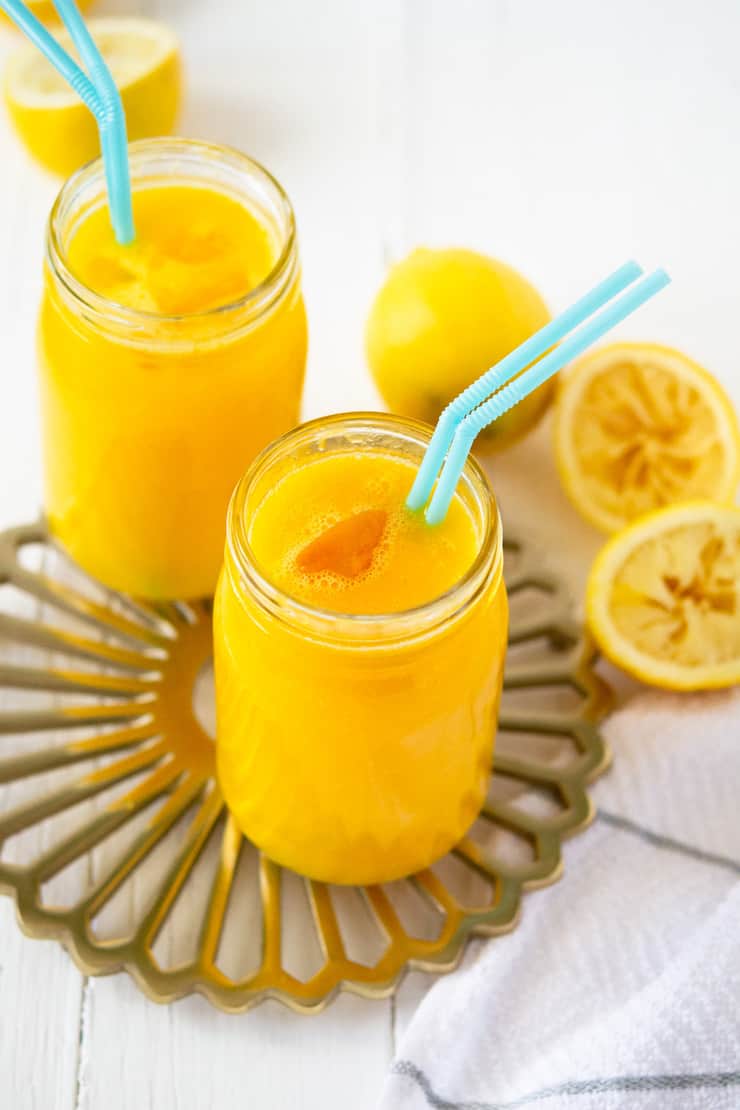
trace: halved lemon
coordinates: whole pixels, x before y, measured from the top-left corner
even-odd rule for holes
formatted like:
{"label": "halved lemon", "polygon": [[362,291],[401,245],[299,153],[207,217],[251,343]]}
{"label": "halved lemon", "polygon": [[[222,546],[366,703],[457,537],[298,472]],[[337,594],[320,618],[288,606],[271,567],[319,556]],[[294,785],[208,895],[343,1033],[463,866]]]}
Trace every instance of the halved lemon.
{"label": "halved lemon", "polygon": [[675,690],[694,690],[730,686],[740,682],[740,508],[704,502],[691,502],[650,513],[612,538],[598,555],[590,573],[586,603],[588,623],[603,653],[624,670],[649,684]]}
{"label": "halved lemon", "polygon": [[[59,16],[52,0],[25,0],[26,5],[36,17],[45,23],[55,23],[59,21]],[[95,0],[77,0],[78,7],[83,11],[89,8]],[[7,22],[15,25],[4,12],[0,11],[0,23]]]}
{"label": "halved lemon", "polygon": [[672,503],[706,498],[719,503],[733,501],[740,476],[740,433],[731,402],[710,373],[675,349],[646,343],[620,343],[600,348],[574,364],[560,384],[555,409],[555,445],[558,468],[564,488],[578,510],[603,531],[615,531],[642,514]]}
{"label": "halved lemon", "polygon": [[[20,47],[10,56],[5,79],[5,98],[16,130],[32,155],[52,172],[68,175],[100,153],[97,125],[91,114],[68,85],[35,47],[29,44]],[[158,22],[136,18],[101,18],[88,20],[88,26],[111,70],[121,94],[126,114],[128,134],[130,140],[169,134],[173,129],[180,103],[181,87],[180,53],[177,38],[169,28]],[[57,38],[69,52],[75,53],[69,35],[61,32]]]}

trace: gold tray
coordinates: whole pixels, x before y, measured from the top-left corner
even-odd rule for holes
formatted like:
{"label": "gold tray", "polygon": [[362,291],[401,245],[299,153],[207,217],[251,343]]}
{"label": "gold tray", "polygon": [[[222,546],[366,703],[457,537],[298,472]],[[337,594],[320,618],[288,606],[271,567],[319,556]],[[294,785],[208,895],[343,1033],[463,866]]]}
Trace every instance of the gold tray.
{"label": "gold tray", "polygon": [[438,973],[455,967],[471,934],[497,934],[515,927],[524,891],[553,882],[561,873],[561,841],[588,825],[593,813],[586,785],[608,765],[609,755],[595,724],[609,704],[609,691],[593,669],[594,649],[571,619],[562,585],[536,569],[534,554],[520,541],[506,541],[506,577],[511,603],[511,628],[495,767],[487,804],[467,837],[435,867],[400,882],[364,888],[340,888],[306,880],[273,864],[241,836],[229,818],[213,776],[210,613],[202,603],[144,604],[106,590],[75,567],[50,541],[43,523],[0,532],[0,890],[15,897],[20,925],[29,936],[59,939],[85,974],[100,975],[126,969],[150,998],[165,1003],[196,991],[225,1011],[242,1011],[269,997],[302,1011],[318,1011],[341,989],[376,998],[392,993],[409,967]]}

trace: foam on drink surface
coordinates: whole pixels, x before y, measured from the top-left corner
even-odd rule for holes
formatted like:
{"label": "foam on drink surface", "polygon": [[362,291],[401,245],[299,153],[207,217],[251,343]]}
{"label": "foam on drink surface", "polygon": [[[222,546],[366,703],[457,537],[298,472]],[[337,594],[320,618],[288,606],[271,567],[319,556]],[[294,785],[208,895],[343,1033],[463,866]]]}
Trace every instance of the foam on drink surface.
{"label": "foam on drink surface", "polygon": [[267,229],[248,208],[225,194],[206,188],[173,184],[135,189],[133,199],[136,240],[125,247],[115,242],[106,207],[94,209],[77,228],[68,247],[70,268],[84,284],[111,301],[141,311],[174,317],[205,312],[228,305],[244,297],[265,279],[276,261],[276,250]]}
{"label": "foam on drink surface", "polygon": [[414,464],[400,456],[375,452],[342,453],[309,460],[280,478],[254,512],[248,524],[249,541],[258,563],[268,578],[290,596],[317,607],[341,613],[372,614],[400,612],[429,602],[453,587],[473,564],[480,543],[471,515],[459,497],[455,498],[444,522],[431,528],[420,514],[407,511],[404,502],[414,478]]}

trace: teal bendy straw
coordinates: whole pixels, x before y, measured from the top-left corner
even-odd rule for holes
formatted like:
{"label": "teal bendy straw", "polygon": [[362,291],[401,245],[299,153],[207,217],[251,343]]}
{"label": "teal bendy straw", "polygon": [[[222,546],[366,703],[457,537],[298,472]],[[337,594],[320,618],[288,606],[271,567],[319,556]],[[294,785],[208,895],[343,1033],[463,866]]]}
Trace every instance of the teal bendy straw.
{"label": "teal bendy straw", "polygon": [[[451,445],[425,516],[428,524],[436,524],[444,519],[473,442],[480,431],[522,400],[556,373],[567,363],[583,352],[670,282],[668,274],[661,268],[631,286],[628,290],[560,342],[559,346],[462,418],[453,433]],[[528,340],[515,354],[527,347]],[[620,271],[606,281],[612,281]],[[548,326],[538,336],[547,331]],[[478,380],[484,381],[487,375]]]}
{"label": "teal bendy straw", "polygon": [[100,114],[96,113],[107,180],[111,217],[117,240],[124,244],[133,241],[134,235],[126,121],[120,94],[108,66],[93,39],[74,0],[54,0],[55,5],[71,36],[87,69],[100,100]]}
{"label": "teal bendy straw", "polygon": [[39,49],[70,85],[93,114],[98,124],[107,182],[110,214],[116,239],[123,244],[131,242],[135,236],[132,209],[125,116],[119,93],[109,69],[93,40],[73,0],[53,0],[90,74],[89,78],[21,0],[0,0],[0,6]]}
{"label": "teal bendy straw", "polygon": [[456,397],[442,412],[406,502],[407,507],[413,510],[420,509],[427,501],[438,472],[451,445],[456,428],[462,419],[514,376],[523,370],[642,274],[642,269],[635,261],[628,261],[613,273],[475,381]]}
{"label": "teal bendy straw", "polygon": [[91,81],[76,63],[56,41],[50,33],[21,0],[0,0],[0,6],[12,20],[40,50],[77,93],[91,112],[95,115],[98,99],[98,95]]}

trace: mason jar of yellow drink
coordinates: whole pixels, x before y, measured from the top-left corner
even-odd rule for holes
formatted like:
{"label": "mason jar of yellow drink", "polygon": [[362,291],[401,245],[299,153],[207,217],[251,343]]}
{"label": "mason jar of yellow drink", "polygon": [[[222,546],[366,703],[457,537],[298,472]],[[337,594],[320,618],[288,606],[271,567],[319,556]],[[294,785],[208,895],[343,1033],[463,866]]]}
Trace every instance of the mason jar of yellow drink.
{"label": "mason jar of yellow drink", "polygon": [[392,880],[426,867],[449,850],[466,832],[482,806],[490,773],[507,635],[507,601],[502,575],[502,535],[497,509],[485,475],[470,459],[444,522],[433,527],[403,505],[431,434],[426,425],[380,414],[360,414],[317,420],[288,433],[262,453],[237,486],[229,508],[225,560],[215,600],[214,619],[218,777],[226,800],[241,830],[274,860],[313,878],[338,883],[372,883]]}
{"label": "mason jar of yellow drink", "polygon": [[308,344],[294,218],[286,193],[270,174],[250,158],[231,149],[182,139],[157,139],[130,144],[130,159],[136,239],[125,247],[115,242],[108,215],[102,162],[91,163],[66,182],[53,208],[48,227],[44,294],[40,319],[40,387],[45,470],[45,505],[50,527],[75,560],[110,587],[153,599],[209,595],[214,590],[222,558],[226,510],[234,486],[247,465],[272,440],[297,424]]}

